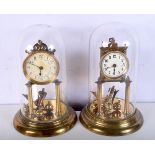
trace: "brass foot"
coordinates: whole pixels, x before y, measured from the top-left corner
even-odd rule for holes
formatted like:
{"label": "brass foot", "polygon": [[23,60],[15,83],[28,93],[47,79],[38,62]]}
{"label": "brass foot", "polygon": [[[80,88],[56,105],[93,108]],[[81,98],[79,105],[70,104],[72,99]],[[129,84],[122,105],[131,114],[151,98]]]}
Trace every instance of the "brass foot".
{"label": "brass foot", "polygon": [[87,106],[82,110],[82,111],[80,115],[80,121],[84,127],[85,127],[89,130],[95,133],[103,135],[112,136],[119,136],[129,134],[134,132],[138,130],[142,126],[143,122],[143,117],[141,113],[138,109],[135,109],[135,112],[130,116],[124,119],[114,120],[106,120],[97,118],[95,114],[92,114]]}
{"label": "brass foot", "polygon": [[50,122],[39,122],[33,121],[27,118],[22,114],[21,110],[18,111],[14,118],[13,123],[14,126],[16,130],[25,135],[35,137],[46,137],[53,136],[65,133],[66,132],[72,128],[75,124],[77,120],[77,117],[75,112],[71,107],[67,107],[68,111],[58,119]]}

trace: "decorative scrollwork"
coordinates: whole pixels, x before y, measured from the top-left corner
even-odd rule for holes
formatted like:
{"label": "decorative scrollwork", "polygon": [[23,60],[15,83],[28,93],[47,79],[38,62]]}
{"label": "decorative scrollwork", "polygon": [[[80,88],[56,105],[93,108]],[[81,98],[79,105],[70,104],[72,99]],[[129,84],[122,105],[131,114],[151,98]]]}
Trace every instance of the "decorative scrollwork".
{"label": "decorative scrollwork", "polygon": [[56,50],[54,49],[52,49],[48,48],[48,46],[40,40],[38,40],[38,41],[35,45],[34,43],[33,49],[29,51],[28,50],[24,51],[29,54],[32,52],[45,51],[51,52],[53,55]]}
{"label": "decorative scrollwork", "polygon": [[38,40],[38,44],[37,42],[33,47],[34,52],[35,51],[44,50],[44,51],[48,51],[48,49],[47,45],[40,40]]}
{"label": "decorative scrollwork", "polygon": [[116,43],[114,38],[109,38],[109,42],[108,46],[109,50],[110,48],[115,49],[119,48],[118,47],[117,43]]}
{"label": "decorative scrollwork", "polygon": [[[42,121],[47,120],[51,120],[54,116],[54,109],[52,104],[50,103],[46,103],[48,104],[44,105],[44,102],[43,102],[47,94],[45,91],[44,87],[42,90],[38,92],[38,97],[34,102],[35,107],[34,107],[32,116],[31,117],[32,119]],[[25,105],[24,111],[26,116],[29,117],[29,110],[28,105]],[[26,97],[27,99],[27,95],[23,95]]]}
{"label": "decorative scrollwork", "polygon": [[119,51],[126,54],[126,49],[127,51],[128,46],[124,45],[125,46],[118,46],[118,44],[116,43],[114,38],[109,38],[109,40],[108,47],[103,47],[99,48],[101,49],[101,57],[105,54],[110,51]]}
{"label": "decorative scrollwork", "polygon": [[[112,119],[110,118],[114,119],[119,118],[122,116],[121,105],[121,101],[119,99],[115,99],[117,92],[118,94],[118,89],[117,91],[113,85],[109,90],[109,94],[103,98],[102,98],[100,107],[101,109],[99,116],[103,117],[107,119]],[[97,99],[95,103],[94,101],[94,105],[93,103],[91,107],[93,113],[97,114],[98,112],[98,106]],[[95,97],[96,95],[96,93],[94,92],[92,92]]]}

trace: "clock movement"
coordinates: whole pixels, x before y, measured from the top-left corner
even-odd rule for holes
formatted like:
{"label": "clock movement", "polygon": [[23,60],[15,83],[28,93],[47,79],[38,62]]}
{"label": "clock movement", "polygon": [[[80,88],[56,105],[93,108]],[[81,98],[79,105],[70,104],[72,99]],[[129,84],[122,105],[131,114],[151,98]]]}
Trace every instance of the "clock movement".
{"label": "clock movement", "polygon": [[[50,35],[57,37],[58,34],[53,35],[47,30],[51,28],[48,26],[39,26],[39,35],[37,33],[36,37],[44,39],[37,41],[32,45],[32,41],[36,38],[34,34],[34,39],[29,40],[32,46],[30,49],[26,49],[25,53],[25,57],[23,61],[23,66],[24,80],[27,81],[25,85],[26,89],[25,93],[22,94],[24,99],[22,102],[24,103],[22,107],[15,116],[14,121],[14,127],[20,132],[26,135],[33,136],[43,137],[55,135],[63,133],[67,131],[73,127],[76,121],[76,114],[72,108],[66,104],[67,100],[65,99],[63,90],[66,88],[61,87],[65,81],[65,70],[63,62],[59,61],[62,59],[65,60],[65,57],[60,58],[64,51],[57,51],[55,48],[50,47],[42,40],[48,38],[47,41],[51,42],[57,46],[59,50],[60,50],[60,45],[61,41],[57,42],[55,37],[53,40],[48,37]],[[35,31],[38,27],[33,27]],[[61,54],[57,56],[57,52]]]}
{"label": "clock movement", "polygon": [[[102,46],[101,44],[100,49],[96,51],[92,50],[93,54],[90,54],[90,73],[93,75],[89,75],[91,84],[93,82],[92,79],[96,79],[94,87],[89,86],[90,92],[90,102],[82,111],[80,115],[80,120],[83,125],[88,129],[96,133],[106,135],[122,135],[131,133],[136,131],[142,126],[143,122],[143,118],[141,113],[138,109],[133,106],[134,101],[134,97],[131,97],[132,90],[131,87],[134,83],[131,78],[133,75],[134,69],[132,72],[133,66],[134,66],[130,60],[130,53],[128,56],[128,52],[130,52],[130,47],[128,47],[127,42],[121,45],[120,40],[125,40],[120,37],[120,33],[118,38],[116,34],[117,33],[110,33],[110,36],[114,35],[116,38],[113,37],[108,38],[107,40],[102,41]],[[97,43],[93,39],[98,37],[94,36],[91,43]],[[97,56],[96,58],[94,52],[98,52]],[[89,47],[96,47],[96,44]],[[119,40],[119,43],[118,43],[116,37]],[[107,37],[109,35],[104,35]],[[106,44],[103,45],[106,41]]]}

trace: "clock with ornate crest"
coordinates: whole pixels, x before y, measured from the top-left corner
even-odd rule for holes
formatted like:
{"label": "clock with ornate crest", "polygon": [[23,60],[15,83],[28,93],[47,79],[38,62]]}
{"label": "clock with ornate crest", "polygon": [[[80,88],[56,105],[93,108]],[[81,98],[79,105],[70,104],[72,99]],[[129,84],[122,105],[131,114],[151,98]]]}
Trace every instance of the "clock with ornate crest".
{"label": "clock with ornate crest", "polygon": [[[23,97],[26,99],[21,102],[24,102],[23,108],[16,113],[14,120],[14,127],[20,132],[26,135],[31,136],[43,137],[55,135],[63,133],[67,131],[73,127],[76,121],[76,114],[71,107],[66,104],[66,100],[63,96],[62,89],[61,85],[66,81],[62,79],[64,75],[65,77],[65,73],[62,74],[62,65],[63,63],[59,61],[61,54],[57,56],[57,51],[55,48],[51,49],[51,47],[46,44],[43,40],[38,40],[32,47],[31,49],[26,49],[26,55],[23,61],[23,71],[26,83],[27,90],[23,93]],[[47,30],[50,28],[45,26]],[[59,50],[59,48],[61,47],[57,46]],[[65,59],[63,56],[63,60]],[[57,43],[60,44],[61,42]]]}
{"label": "clock with ornate crest", "polygon": [[[131,97],[131,90],[132,92],[131,86],[133,83],[130,76],[134,77],[131,69],[129,68],[133,69],[132,60],[130,63],[130,57],[131,55],[127,52],[130,52],[130,47],[128,47],[127,43],[123,43],[121,46],[114,37],[111,37],[107,40],[102,42],[102,46],[100,47],[100,51],[95,51],[96,43],[94,46],[90,45],[90,51],[94,54],[90,54],[90,64],[89,68],[90,72],[90,87],[89,85],[90,91],[90,102],[82,111],[80,115],[80,121],[85,127],[93,132],[100,134],[107,135],[115,135],[113,136],[128,134],[136,131],[142,126],[143,122],[143,118],[140,111],[134,107],[133,102],[134,104],[133,97]],[[90,44],[93,44],[97,42],[95,39],[97,38],[97,34],[96,36],[92,36]],[[92,85],[93,78],[96,86]],[[119,41],[123,38],[119,38]],[[95,55],[94,53],[99,52]]]}

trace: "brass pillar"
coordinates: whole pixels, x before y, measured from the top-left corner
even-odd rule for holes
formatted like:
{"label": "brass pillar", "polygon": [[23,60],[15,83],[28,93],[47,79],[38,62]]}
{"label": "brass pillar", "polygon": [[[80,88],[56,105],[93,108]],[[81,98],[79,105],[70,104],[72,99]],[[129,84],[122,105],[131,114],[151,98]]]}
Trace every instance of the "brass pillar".
{"label": "brass pillar", "polygon": [[125,101],[124,110],[124,114],[128,115],[129,114],[129,110],[130,98],[130,85],[131,81],[129,77],[130,76],[128,76],[125,81],[126,86],[125,87]]}
{"label": "brass pillar", "polygon": [[30,118],[32,116],[33,112],[33,103],[32,90],[32,83],[29,81],[26,85],[28,89],[28,106],[29,104],[28,108],[29,106],[29,110]]}
{"label": "brass pillar", "polygon": [[60,85],[61,81],[57,80],[55,80],[55,84],[56,96],[56,116],[59,117],[61,113],[61,107],[60,94]]}
{"label": "brass pillar", "polygon": [[97,83],[97,96],[98,110],[98,114],[100,115],[101,114],[101,110],[102,98],[102,82],[100,81],[95,82]]}

